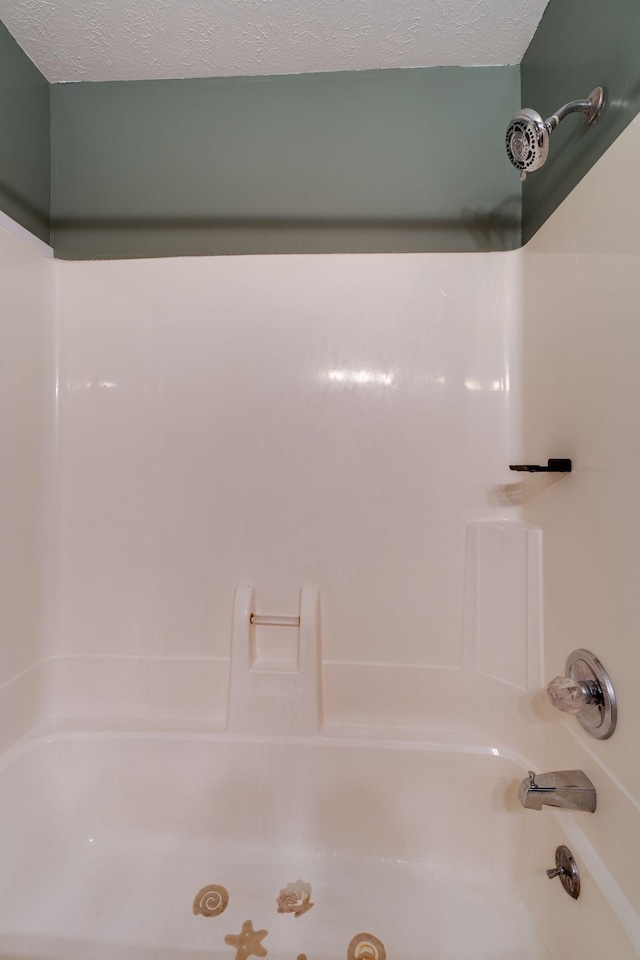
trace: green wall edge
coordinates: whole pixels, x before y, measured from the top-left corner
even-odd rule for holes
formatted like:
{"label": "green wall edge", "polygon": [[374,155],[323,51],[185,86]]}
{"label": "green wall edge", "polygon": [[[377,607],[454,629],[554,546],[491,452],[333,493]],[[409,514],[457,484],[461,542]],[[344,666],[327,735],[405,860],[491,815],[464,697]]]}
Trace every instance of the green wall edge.
{"label": "green wall edge", "polygon": [[533,108],[546,117],[570,100],[584,98],[599,84],[607,89],[607,103],[599,120],[592,126],[585,126],[579,117],[570,116],[551,134],[549,157],[544,167],[527,177],[523,191],[523,244],[531,238],[640,111],[640,3],[636,0],[610,0],[604,5],[601,0],[551,0],[521,64],[522,105]]}
{"label": "green wall edge", "polygon": [[50,105],[49,84],[0,21],[0,209],[39,238],[50,243],[50,195],[51,173],[50,132]]}
{"label": "green wall edge", "polygon": [[52,86],[53,234],[56,256],[67,259],[227,254],[505,250],[520,245],[520,189],[502,147],[504,119],[518,107],[518,67],[502,67],[372,71],[245,78],[60,84]]}

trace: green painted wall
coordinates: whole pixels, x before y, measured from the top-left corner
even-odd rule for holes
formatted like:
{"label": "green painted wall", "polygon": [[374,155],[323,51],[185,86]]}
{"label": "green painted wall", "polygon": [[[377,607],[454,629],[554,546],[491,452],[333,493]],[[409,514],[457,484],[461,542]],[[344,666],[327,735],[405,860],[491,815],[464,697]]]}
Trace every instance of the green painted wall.
{"label": "green painted wall", "polygon": [[[604,85],[608,92],[608,105],[595,126],[587,128],[578,117],[568,117],[551,136],[549,159],[543,168],[526,179],[523,191],[523,242],[528,241],[640,110],[640,0],[551,0],[521,65],[522,105],[531,107],[547,117],[567,101],[586,97],[595,86]],[[629,185],[629,189],[638,189],[635,183]]]}
{"label": "green painted wall", "polygon": [[50,112],[49,85],[0,21],[0,209],[40,238],[49,243],[50,183],[51,156],[50,151]]}
{"label": "green painted wall", "polygon": [[506,121],[519,106],[519,68],[509,66],[315,74],[261,78],[59,84],[51,87],[53,176],[52,183],[53,241],[57,257],[68,259],[214,254],[493,250],[517,247],[520,242],[520,184],[506,158],[503,142]]}
{"label": "green painted wall", "polygon": [[[199,80],[62,84],[50,86],[0,22],[0,208],[41,238],[53,242],[57,256],[68,259],[240,253],[462,251],[510,249],[526,243],[640,110],[640,1],[633,0],[551,0],[520,67],[442,68]],[[593,129],[571,116],[552,134],[550,157],[543,169],[528,177],[523,190],[504,153],[504,129],[520,105],[533,107],[546,116],[568,100],[584,96],[599,82],[608,88],[609,105]]]}

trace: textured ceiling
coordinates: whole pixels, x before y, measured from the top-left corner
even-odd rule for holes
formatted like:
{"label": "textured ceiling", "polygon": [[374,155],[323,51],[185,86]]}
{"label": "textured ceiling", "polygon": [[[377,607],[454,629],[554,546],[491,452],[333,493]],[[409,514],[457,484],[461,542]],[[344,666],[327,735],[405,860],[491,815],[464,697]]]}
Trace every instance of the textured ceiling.
{"label": "textured ceiling", "polygon": [[377,68],[518,63],[523,56],[548,0],[0,0],[0,18],[49,80],[62,81],[259,75]]}

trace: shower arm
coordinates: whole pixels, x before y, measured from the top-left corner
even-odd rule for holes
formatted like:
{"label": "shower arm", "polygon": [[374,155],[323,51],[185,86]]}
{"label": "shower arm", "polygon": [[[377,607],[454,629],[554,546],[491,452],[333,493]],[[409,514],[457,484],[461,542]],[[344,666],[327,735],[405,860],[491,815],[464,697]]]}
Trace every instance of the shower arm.
{"label": "shower arm", "polygon": [[580,112],[585,113],[585,123],[589,124],[595,120],[599,114],[602,106],[602,99],[598,95],[601,88],[597,88],[588,99],[571,101],[564,105],[544,122],[548,132],[551,133],[559,124],[564,118],[570,114]]}

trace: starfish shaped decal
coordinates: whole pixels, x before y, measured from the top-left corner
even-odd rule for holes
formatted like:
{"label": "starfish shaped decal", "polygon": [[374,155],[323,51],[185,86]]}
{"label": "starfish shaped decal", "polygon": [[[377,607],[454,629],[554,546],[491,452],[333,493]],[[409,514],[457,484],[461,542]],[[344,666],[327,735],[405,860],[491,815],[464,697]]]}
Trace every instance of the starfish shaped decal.
{"label": "starfish shaped decal", "polygon": [[265,957],[268,951],[261,943],[262,939],[267,936],[268,930],[261,930],[253,931],[252,921],[248,920],[243,923],[241,933],[237,935],[226,935],[224,939],[227,944],[236,948],[236,955],[235,960],[247,960],[249,956]]}

